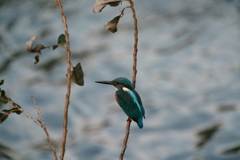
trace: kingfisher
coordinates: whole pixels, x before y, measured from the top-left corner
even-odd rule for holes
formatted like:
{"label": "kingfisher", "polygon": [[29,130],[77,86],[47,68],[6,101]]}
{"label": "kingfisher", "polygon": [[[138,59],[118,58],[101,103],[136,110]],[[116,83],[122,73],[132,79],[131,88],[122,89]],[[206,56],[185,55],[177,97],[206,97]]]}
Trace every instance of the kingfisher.
{"label": "kingfisher", "polygon": [[131,81],[126,78],[122,77],[115,78],[115,79],[111,81],[94,81],[97,83],[105,84],[114,86],[116,90],[115,94],[115,98],[117,102],[122,109],[128,117],[127,121],[131,121],[131,120],[135,121],[140,129],[144,128],[143,127],[143,123],[142,121],[144,117],[145,119],[145,111],[140,97],[138,93],[136,92],[131,83]]}

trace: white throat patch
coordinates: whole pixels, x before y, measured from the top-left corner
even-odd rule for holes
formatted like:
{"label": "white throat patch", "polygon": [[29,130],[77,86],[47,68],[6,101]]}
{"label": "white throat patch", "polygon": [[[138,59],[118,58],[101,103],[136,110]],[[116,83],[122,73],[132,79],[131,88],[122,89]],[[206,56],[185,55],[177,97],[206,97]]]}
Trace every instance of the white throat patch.
{"label": "white throat patch", "polygon": [[122,89],[127,92],[131,91],[131,90],[125,87],[122,88]]}
{"label": "white throat patch", "polygon": [[[132,91],[131,90],[125,87],[121,88],[124,90],[122,91],[130,92],[128,91]],[[115,87],[116,91],[118,91],[117,87]]]}

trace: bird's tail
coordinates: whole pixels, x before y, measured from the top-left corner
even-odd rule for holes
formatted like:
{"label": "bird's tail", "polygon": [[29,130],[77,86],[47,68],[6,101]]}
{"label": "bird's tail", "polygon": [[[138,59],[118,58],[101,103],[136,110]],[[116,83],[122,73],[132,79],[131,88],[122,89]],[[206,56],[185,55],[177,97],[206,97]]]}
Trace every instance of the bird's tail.
{"label": "bird's tail", "polygon": [[142,119],[139,119],[137,123],[139,128],[142,129],[143,128],[143,124]]}

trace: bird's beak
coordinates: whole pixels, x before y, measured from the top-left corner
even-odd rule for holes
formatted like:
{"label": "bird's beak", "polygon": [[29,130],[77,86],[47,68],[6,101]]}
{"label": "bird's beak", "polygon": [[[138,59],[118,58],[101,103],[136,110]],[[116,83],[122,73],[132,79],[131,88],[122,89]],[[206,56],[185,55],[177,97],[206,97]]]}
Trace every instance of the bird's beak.
{"label": "bird's beak", "polygon": [[112,81],[94,81],[97,83],[105,84],[112,85]]}

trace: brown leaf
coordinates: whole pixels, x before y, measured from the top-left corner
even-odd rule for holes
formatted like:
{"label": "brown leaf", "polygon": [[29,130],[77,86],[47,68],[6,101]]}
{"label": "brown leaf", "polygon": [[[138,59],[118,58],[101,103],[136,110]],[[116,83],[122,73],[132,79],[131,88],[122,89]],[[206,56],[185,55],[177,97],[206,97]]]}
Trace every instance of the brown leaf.
{"label": "brown leaf", "polygon": [[121,17],[121,15],[120,15],[118,16],[117,16],[107,23],[107,25],[105,25],[105,28],[112,32],[113,33],[117,32],[117,26],[119,21]]}
{"label": "brown leaf", "polygon": [[35,37],[31,37],[29,41],[26,42],[25,46],[25,50],[26,50],[32,53],[36,53],[38,55],[36,56],[35,57],[36,62],[35,60],[34,64],[37,64],[39,61],[39,55],[41,55],[41,50],[46,48],[45,46],[41,44],[37,44],[33,49],[32,46],[32,42],[38,38],[37,36],[33,36]]}
{"label": "brown leaf", "polygon": [[41,54],[41,50],[45,48],[45,46],[41,44],[37,44],[33,50],[34,52],[40,55]]}
{"label": "brown leaf", "polygon": [[[109,3],[110,3],[110,5],[113,6],[118,6],[116,5],[120,4],[121,0],[96,0],[96,1],[93,8],[93,13],[96,13],[101,12],[104,7]],[[120,2],[118,4],[115,2]],[[115,4],[113,5],[111,5],[111,4]]]}
{"label": "brown leaf", "polygon": [[37,55],[36,57],[35,55],[35,60],[37,60],[33,63],[36,64],[39,62],[39,55]]}
{"label": "brown leaf", "polygon": [[33,49],[31,48],[32,44],[32,42],[38,38],[37,36],[32,36],[34,37],[31,37],[29,41],[26,42],[25,46],[25,50],[29,51],[30,52],[34,53]]}

